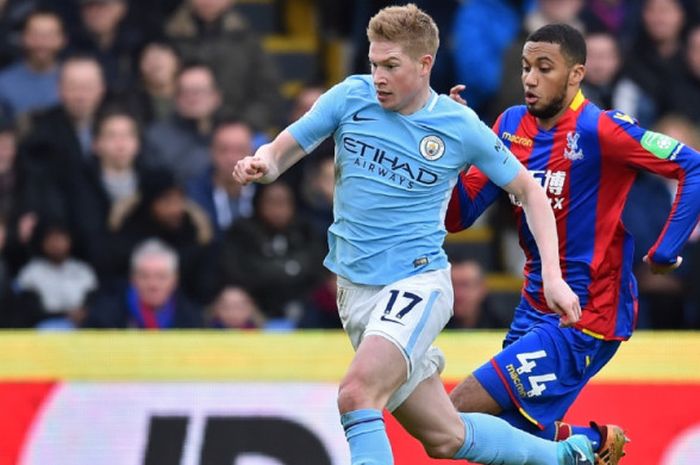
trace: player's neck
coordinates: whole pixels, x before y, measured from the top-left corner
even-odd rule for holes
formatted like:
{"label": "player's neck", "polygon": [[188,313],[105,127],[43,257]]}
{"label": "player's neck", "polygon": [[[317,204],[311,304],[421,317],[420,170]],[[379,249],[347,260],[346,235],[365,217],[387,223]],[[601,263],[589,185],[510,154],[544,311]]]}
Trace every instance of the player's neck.
{"label": "player's neck", "polygon": [[551,117],[545,119],[541,118],[537,118],[537,124],[543,129],[548,131],[558,124],[562,118],[571,107],[574,100],[578,94],[578,88],[571,95],[567,95],[566,103],[558,113]]}
{"label": "player's neck", "polygon": [[398,111],[401,114],[407,116],[417,112],[423,108],[428,102],[432,93],[430,87],[426,85],[422,90],[417,93],[415,99],[408,105]]}
{"label": "player's neck", "polygon": [[565,107],[558,113],[554,116],[546,119],[537,118],[537,123],[540,128],[548,131],[554,127],[559,121],[568,108],[569,106]]}

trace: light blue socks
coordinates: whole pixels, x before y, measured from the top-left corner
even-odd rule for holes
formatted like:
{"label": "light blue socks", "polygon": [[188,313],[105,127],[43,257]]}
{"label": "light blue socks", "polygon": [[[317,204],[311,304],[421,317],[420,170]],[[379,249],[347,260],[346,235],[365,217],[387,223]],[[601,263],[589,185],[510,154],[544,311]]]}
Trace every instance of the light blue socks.
{"label": "light blue socks", "polygon": [[349,412],[341,415],[341,422],[349,445],[351,457],[351,465],[394,465],[393,457],[381,411],[374,409],[362,409]]}
{"label": "light blue socks", "polygon": [[501,418],[481,413],[461,413],[460,416],[465,425],[465,443],[455,455],[454,459],[466,459],[472,462],[497,465],[522,465],[526,464],[539,465],[550,465],[558,463],[558,450],[557,443],[542,439],[517,429]]}

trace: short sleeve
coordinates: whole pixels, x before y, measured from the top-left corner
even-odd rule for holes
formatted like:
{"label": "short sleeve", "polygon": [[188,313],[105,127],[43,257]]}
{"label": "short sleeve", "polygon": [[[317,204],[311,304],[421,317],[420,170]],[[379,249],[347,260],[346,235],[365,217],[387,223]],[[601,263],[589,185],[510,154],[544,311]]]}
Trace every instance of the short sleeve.
{"label": "short sleeve", "polygon": [[349,86],[347,80],[334,86],[319,97],[310,110],[295,122],[290,125],[287,129],[307,154],[313,151],[318,145],[335,131],[339,124],[344,112]]}
{"label": "short sleeve", "polygon": [[515,178],[522,166],[517,159],[490,128],[478,119],[472,125],[472,130],[467,132],[467,138],[465,141],[466,150],[470,156],[469,162],[474,165],[494,183],[501,187],[505,186]]}

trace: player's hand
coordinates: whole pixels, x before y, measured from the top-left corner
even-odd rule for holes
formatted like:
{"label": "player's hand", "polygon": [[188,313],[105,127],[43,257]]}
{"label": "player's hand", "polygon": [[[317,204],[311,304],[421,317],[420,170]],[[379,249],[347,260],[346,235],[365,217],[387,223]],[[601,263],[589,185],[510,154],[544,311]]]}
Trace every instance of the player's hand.
{"label": "player's hand", "polygon": [[568,285],[563,279],[559,278],[549,285],[545,284],[544,291],[545,300],[549,308],[560,316],[560,325],[564,327],[569,327],[578,322],[581,316],[581,309],[578,296],[574,293]]}
{"label": "player's hand", "polygon": [[240,184],[245,185],[258,180],[267,174],[269,169],[268,164],[263,160],[259,158],[251,156],[247,156],[236,163],[232,175],[234,180]]}
{"label": "player's hand", "polygon": [[671,264],[659,264],[654,262],[650,259],[648,255],[643,256],[643,261],[648,264],[653,274],[664,274],[668,273],[677,268],[681,266],[683,259],[681,256],[677,256],[675,263]]}
{"label": "player's hand", "polygon": [[466,106],[468,105],[467,101],[459,94],[466,89],[466,86],[462,84],[454,85],[450,90],[449,97],[456,102]]}

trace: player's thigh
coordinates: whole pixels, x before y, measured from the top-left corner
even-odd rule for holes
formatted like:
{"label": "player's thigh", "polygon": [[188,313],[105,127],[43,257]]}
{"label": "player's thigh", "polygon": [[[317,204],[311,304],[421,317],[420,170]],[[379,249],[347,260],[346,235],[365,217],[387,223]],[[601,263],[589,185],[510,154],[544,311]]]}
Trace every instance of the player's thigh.
{"label": "player's thigh", "polygon": [[464,441],[465,427],[458,413],[454,408],[445,390],[442,382],[436,373],[419,383],[408,397],[393,413],[396,418],[411,435],[420,440],[426,449],[432,456],[451,457],[460,448]]}
{"label": "player's thigh", "polygon": [[599,347],[600,342],[573,329],[560,327],[554,322],[535,326],[526,334],[494,356],[492,360],[475,370],[474,376],[495,401],[505,410],[518,410],[535,425],[545,425],[562,418],[590,377],[589,366]]}
{"label": "player's thigh", "polygon": [[[444,362],[441,352],[430,345],[452,315],[452,292],[449,269],[429,272],[407,278],[383,287],[355,285],[339,277],[338,284],[338,304],[341,321],[355,349],[359,351],[365,340],[375,336],[382,338],[394,345],[402,357],[403,364],[384,361],[371,366],[380,370],[382,365],[393,373],[396,367],[403,368],[403,382],[389,400],[387,408],[392,411],[405,400],[419,382],[442,369]],[[346,387],[349,381],[357,382],[360,369],[368,369],[361,354],[341,386]],[[373,384],[366,386],[373,392],[379,392],[386,386],[384,373],[379,373],[374,382],[366,377],[361,379]],[[361,351],[371,357],[376,353],[368,349]]]}
{"label": "player's thigh", "polygon": [[495,415],[499,414],[503,410],[501,407],[489,393],[473,375],[470,375],[450,392],[450,398],[455,408],[461,412],[480,412]]}
{"label": "player's thigh", "polygon": [[362,340],[358,348],[347,372],[340,384],[341,410],[372,407],[377,408],[383,408],[391,394],[403,384],[407,377],[407,368],[404,357],[400,350],[394,343],[379,335],[369,335]]}
{"label": "player's thigh", "polygon": [[419,365],[434,341],[449,320],[452,314],[453,294],[450,278],[449,269],[428,272],[406,278],[383,288],[379,294],[377,302],[370,316],[364,335],[373,334],[382,335],[396,344],[405,356],[409,374]]}

